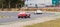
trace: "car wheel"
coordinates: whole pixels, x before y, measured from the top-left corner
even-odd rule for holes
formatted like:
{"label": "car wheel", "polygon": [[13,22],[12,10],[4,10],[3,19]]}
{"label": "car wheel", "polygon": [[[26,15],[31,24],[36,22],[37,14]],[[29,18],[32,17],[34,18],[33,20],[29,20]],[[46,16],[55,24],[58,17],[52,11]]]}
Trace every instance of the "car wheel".
{"label": "car wheel", "polygon": [[26,16],[23,18],[28,18]]}
{"label": "car wheel", "polygon": [[40,14],[42,14],[41,12]]}
{"label": "car wheel", "polygon": [[22,16],[21,18],[23,18]]}
{"label": "car wheel", "polygon": [[27,17],[30,18],[30,16]]}
{"label": "car wheel", "polygon": [[37,13],[35,14],[39,14],[41,13]]}
{"label": "car wheel", "polygon": [[20,18],[19,15],[18,18]]}

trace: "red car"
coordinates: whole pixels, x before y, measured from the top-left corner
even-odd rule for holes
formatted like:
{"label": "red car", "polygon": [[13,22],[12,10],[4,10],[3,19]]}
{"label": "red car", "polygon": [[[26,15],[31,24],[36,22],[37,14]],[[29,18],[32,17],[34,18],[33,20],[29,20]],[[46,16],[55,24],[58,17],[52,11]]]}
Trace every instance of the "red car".
{"label": "red car", "polygon": [[30,18],[30,13],[25,12],[21,12],[18,14],[18,18]]}

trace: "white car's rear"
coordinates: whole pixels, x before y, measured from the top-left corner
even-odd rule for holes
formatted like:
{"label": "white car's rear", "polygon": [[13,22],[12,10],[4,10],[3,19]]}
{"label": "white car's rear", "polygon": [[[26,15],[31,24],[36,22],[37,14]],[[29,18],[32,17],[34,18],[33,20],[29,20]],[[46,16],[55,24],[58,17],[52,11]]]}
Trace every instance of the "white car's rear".
{"label": "white car's rear", "polygon": [[35,14],[42,14],[42,11],[41,10],[37,10],[36,12],[35,10]]}

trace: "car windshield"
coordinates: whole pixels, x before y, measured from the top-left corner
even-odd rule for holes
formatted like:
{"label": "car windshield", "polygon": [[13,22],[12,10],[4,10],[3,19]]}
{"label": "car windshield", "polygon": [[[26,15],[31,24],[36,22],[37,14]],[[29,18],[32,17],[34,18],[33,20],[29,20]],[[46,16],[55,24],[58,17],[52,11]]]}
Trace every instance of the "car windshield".
{"label": "car windshield", "polygon": [[38,10],[36,11],[40,11],[42,10]]}

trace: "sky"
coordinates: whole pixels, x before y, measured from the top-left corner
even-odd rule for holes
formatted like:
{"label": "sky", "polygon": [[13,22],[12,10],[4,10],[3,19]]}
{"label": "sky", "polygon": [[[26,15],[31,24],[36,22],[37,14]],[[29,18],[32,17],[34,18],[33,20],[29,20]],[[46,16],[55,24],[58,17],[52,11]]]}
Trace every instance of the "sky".
{"label": "sky", "polygon": [[31,4],[29,3],[34,4],[52,4],[52,0],[26,0],[25,3],[26,4]]}

